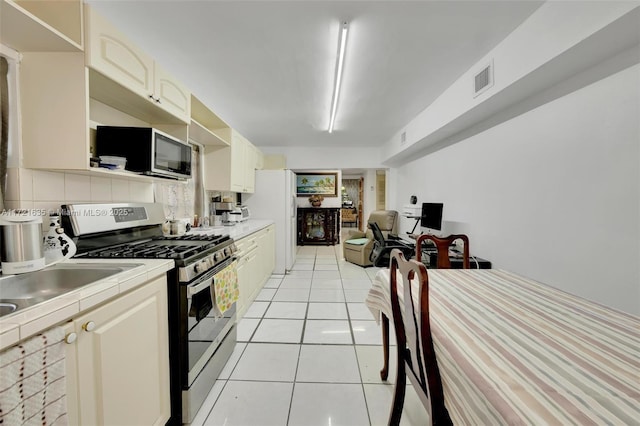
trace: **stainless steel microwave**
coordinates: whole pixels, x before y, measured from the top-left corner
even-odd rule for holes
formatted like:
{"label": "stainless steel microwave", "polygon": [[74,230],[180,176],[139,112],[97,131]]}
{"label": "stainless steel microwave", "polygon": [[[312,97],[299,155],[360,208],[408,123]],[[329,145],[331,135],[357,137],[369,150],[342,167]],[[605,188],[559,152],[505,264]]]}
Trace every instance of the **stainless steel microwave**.
{"label": "stainless steel microwave", "polygon": [[130,171],[153,176],[167,177],[177,179],[186,179],[191,178],[191,168],[192,154],[190,145],[156,129],[147,127],[97,126],[96,139],[96,156],[116,156],[125,157],[127,161],[125,169]]}

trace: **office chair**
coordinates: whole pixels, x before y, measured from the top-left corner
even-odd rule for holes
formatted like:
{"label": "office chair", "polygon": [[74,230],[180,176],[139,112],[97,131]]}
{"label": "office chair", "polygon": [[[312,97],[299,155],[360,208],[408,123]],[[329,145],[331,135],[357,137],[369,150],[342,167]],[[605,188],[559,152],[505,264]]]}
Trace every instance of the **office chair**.
{"label": "office chair", "polygon": [[369,222],[369,226],[372,231],[374,238],[374,245],[369,258],[375,267],[389,267],[390,256],[392,249],[397,249],[401,251],[407,259],[411,258],[415,250],[415,246],[407,244],[395,239],[389,239],[385,240],[383,233],[376,222]]}

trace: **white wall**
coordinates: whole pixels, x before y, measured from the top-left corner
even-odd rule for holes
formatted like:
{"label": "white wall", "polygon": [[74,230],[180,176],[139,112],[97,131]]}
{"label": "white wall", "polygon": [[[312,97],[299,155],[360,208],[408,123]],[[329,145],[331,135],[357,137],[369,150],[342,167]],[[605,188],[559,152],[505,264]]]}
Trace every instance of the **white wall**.
{"label": "white wall", "polygon": [[281,154],[286,156],[286,166],[290,169],[325,169],[384,168],[380,161],[380,151],[379,147],[280,147],[261,146],[260,149],[266,154]]}
{"label": "white wall", "polygon": [[463,230],[469,234],[472,254],[491,260],[494,267],[508,269],[566,291],[636,315],[640,314],[640,150],[640,65],[635,65],[446,148],[409,163],[393,171],[391,179],[395,186],[395,203],[398,208],[407,203],[410,195],[416,194],[420,201],[444,201],[444,220],[457,222],[456,227],[445,231]]}
{"label": "white wall", "polygon": [[[430,105],[402,128],[382,147],[382,156],[387,164],[399,158],[405,158],[407,152],[418,152],[428,146],[445,143],[448,137],[456,138],[461,130],[474,131],[468,127],[482,119],[490,118],[496,120],[511,103],[536,93],[637,43],[638,2],[614,1],[550,1],[545,3],[498,45],[461,76]],[[493,61],[495,72],[495,84],[480,96],[472,97],[473,76],[486,65],[489,60]],[[630,14],[628,20],[616,21],[626,14]],[[404,131],[407,142],[401,143],[401,135]],[[607,27],[610,31],[601,31]],[[572,49],[581,44],[581,48]],[[599,37],[593,36],[599,32]]]}

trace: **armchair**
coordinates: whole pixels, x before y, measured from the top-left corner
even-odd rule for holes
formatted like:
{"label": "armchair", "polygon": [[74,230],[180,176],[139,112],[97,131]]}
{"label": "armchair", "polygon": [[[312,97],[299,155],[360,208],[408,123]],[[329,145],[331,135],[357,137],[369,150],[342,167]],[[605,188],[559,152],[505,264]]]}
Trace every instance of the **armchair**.
{"label": "armchair", "polygon": [[[353,230],[349,230],[349,235],[343,245],[343,253],[345,260],[364,267],[373,265],[370,256],[374,246],[374,236],[371,229],[368,229],[364,232]],[[372,212],[368,218],[367,223],[375,222],[382,232],[384,238],[388,238],[388,234],[396,234],[398,227],[398,212],[393,210],[378,210]]]}

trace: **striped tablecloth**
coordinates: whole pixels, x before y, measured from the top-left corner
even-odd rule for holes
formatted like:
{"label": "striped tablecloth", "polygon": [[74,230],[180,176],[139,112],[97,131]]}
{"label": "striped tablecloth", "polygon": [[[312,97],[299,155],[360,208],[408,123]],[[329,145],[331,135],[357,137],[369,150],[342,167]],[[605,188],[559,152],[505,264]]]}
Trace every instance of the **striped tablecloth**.
{"label": "striped tablecloth", "polygon": [[[434,270],[428,270],[432,334],[445,394],[445,403],[454,423],[458,425],[546,425],[593,424],[640,425],[640,318],[625,314],[502,270]],[[391,320],[388,270],[380,270],[366,299],[366,303],[378,321],[381,311]]]}

